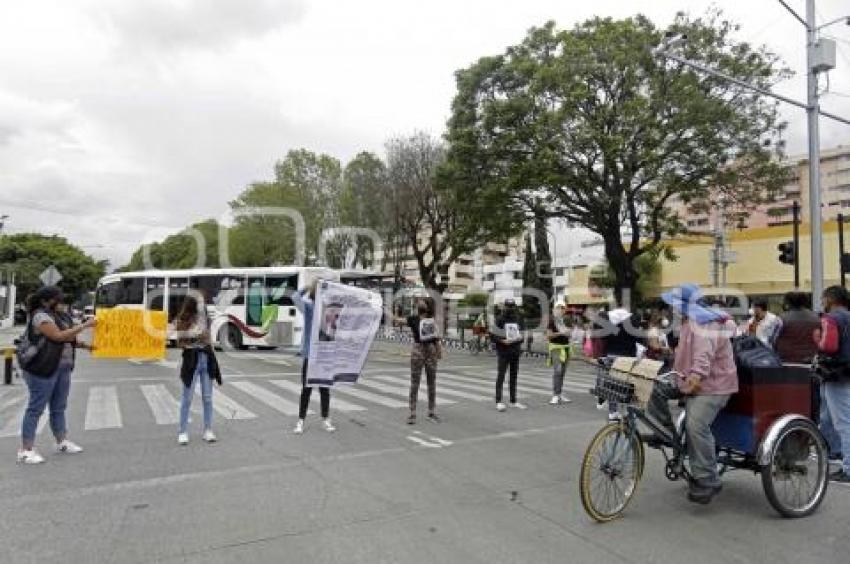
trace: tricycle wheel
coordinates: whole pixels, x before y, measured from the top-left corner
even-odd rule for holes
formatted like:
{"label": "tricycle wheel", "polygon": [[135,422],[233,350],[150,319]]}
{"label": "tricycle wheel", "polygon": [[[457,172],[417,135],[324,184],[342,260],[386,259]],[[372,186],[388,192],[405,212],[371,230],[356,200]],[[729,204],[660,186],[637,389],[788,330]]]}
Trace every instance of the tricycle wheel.
{"label": "tricycle wheel", "polygon": [[780,432],[769,455],[769,464],[761,467],[761,475],[765,493],[772,506],[784,517],[794,518],[807,516],[814,512],[822,501],[826,493],[828,478],[828,459],[823,438],[812,422],[798,419],[789,422]]}
{"label": "tricycle wheel", "polygon": [[586,451],[582,464],[579,484],[582,504],[590,517],[599,523],[613,520],[622,513],[632,498],[643,471],[644,461],[643,445],[636,433],[630,431],[625,424],[612,423],[602,428],[592,440]]}

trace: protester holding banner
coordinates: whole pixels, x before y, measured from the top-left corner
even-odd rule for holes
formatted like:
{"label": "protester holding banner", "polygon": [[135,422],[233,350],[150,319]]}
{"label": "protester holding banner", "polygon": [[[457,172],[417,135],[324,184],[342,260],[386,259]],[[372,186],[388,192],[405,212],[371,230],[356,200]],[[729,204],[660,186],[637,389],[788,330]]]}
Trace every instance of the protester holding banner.
{"label": "protester holding banner", "polygon": [[62,308],[63,292],[56,286],[47,286],[40,289],[28,299],[29,321],[18,352],[18,357],[29,392],[29,398],[22,424],[22,445],[17,455],[18,463],[37,464],[44,462],[44,458],[34,448],[39,419],[48,405],[50,426],[56,441],[56,452],[72,454],[83,452],[81,447],[67,439],[67,428],[65,414],[70,387],[71,374],[75,360],[75,348],[91,349],[90,345],[77,341],[77,336],[84,330],[97,324],[94,318],[76,326]]}
{"label": "protester holding banner", "polygon": [[[313,386],[307,386],[307,373],[313,334],[313,328],[316,292],[318,280],[315,280],[306,292],[296,292],[292,294],[293,303],[303,316],[304,324],[302,336],[301,355],[303,359],[302,368],[302,386],[299,409],[299,418],[293,431],[296,435],[303,433]],[[320,396],[321,414],[324,429],[328,432],[334,432],[336,429],[329,416],[330,406],[330,387],[320,386],[319,390]],[[323,320],[320,329],[320,337],[324,340],[330,340],[334,337],[339,311],[339,307],[327,312],[327,320]]]}
{"label": "protester holding banner", "polygon": [[175,329],[177,333],[177,343],[183,350],[180,377],[184,385],[181,401],[178,440],[179,445],[187,445],[189,441],[188,427],[190,410],[196,384],[200,384],[203,407],[203,419],[204,429],[202,437],[205,442],[212,443],[218,439],[212,430],[213,405],[212,401],[213,387],[212,382],[214,378],[221,385],[221,374],[210,343],[209,323],[204,308],[194,296],[187,296],[175,320]]}
{"label": "protester holding banner", "polygon": [[420,298],[417,302],[417,314],[407,317],[406,322],[411,330],[413,337],[413,343],[411,351],[411,379],[409,399],[410,412],[407,423],[413,425],[416,421],[417,400],[423,367],[425,369],[428,393],[428,419],[433,422],[439,422],[439,418],[436,412],[436,378],[437,364],[442,354],[440,338],[435,318],[435,312],[434,301],[430,298],[426,299]]}
{"label": "protester holding banner", "polygon": [[517,387],[519,359],[523,340],[523,321],[514,300],[510,298],[505,300],[503,309],[496,319],[496,326],[492,332],[497,352],[496,406],[498,411],[506,411],[506,405],[502,402],[504,382],[506,373],[510,369],[509,391],[511,407],[526,410],[526,406],[517,400]]}

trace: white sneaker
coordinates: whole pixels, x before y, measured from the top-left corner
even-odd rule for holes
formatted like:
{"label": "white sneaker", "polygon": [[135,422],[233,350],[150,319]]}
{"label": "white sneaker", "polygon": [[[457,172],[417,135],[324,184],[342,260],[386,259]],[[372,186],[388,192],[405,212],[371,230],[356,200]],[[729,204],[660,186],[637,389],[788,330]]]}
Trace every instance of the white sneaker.
{"label": "white sneaker", "polygon": [[503,402],[498,402],[496,405],[496,407],[497,411],[502,412],[506,411],[507,407],[506,406]]}
{"label": "white sneaker", "polygon": [[212,443],[217,441],[217,437],[211,429],[206,429],[208,430],[205,430],[202,437],[204,441],[208,443]]}
{"label": "white sneaker", "polygon": [[558,405],[561,403],[561,399],[560,396],[553,396],[549,402],[550,405]]}
{"label": "white sneaker", "polygon": [[60,453],[73,454],[77,454],[83,452],[83,448],[69,440],[66,439],[56,445],[56,451]]}
{"label": "white sneaker", "polygon": [[17,462],[25,464],[40,464],[46,461],[34,448],[30,450],[19,450],[17,454]]}
{"label": "white sneaker", "polygon": [[571,403],[571,399],[567,396],[562,394],[560,397],[560,402],[563,403]]}
{"label": "white sneaker", "polygon": [[330,419],[324,419],[323,422],[324,429],[328,432],[333,432],[337,429],[336,428]]}
{"label": "white sneaker", "polygon": [[300,419],[299,419],[294,428],[293,431],[294,434],[302,434],[304,431],[304,420]]}
{"label": "white sneaker", "polygon": [[184,446],[189,444],[189,437],[188,433],[179,433],[178,436],[177,440],[178,444]]}
{"label": "white sneaker", "polygon": [[510,404],[512,408],[523,410],[527,409],[526,405],[520,402],[513,402]]}

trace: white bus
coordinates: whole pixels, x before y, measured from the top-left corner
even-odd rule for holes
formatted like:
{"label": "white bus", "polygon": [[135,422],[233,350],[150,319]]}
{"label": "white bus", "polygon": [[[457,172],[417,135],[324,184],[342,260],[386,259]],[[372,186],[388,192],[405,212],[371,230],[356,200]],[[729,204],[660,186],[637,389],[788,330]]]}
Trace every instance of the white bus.
{"label": "white bus", "polygon": [[103,277],[98,284],[95,297],[95,309],[118,307],[166,311],[169,323],[169,340],[173,340],[173,319],[187,295],[196,292],[203,296],[211,326],[213,344],[232,348],[292,346],[300,346],[303,329],[303,318],[288,296],[289,292],[307,287],[314,279],[339,280],[339,276],[334,270],[326,268],[289,266],[242,268],[168,270],[156,270],[114,273]]}

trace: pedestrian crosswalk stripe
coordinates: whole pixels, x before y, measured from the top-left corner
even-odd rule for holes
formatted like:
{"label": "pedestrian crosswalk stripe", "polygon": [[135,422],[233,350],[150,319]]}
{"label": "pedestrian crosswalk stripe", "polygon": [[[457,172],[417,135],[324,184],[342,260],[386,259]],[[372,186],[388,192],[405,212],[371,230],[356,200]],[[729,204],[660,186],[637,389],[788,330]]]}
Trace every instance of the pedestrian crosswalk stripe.
{"label": "pedestrian crosswalk stripe", "polygon": [[[528,393],[537,394],[552,394],[552,386],[551,382],[527,381],[530,380],[521,374],[518,379],[518,390]],[[472,383],[480,385],[490,385],[494,390],[495,384],[495,377],[492,381],[484,382],[478,378],[462,374],[445,373],[438,376],[438,381],[442,376],[449,379],[453,378],[459,382],[466,383]],[[565,379],[563,386],[564,390],[579,392],[585,392],[591,387],[589,383],[585,382],[576,382]],[[506,375],[506,386],[509,378]]]}
{"label": "pedestrian crosswalk stripe", "polygon": [[118,428],[122,427],[122,419],[117,394],[116,386],[92,386],[89,391],[84,426],[84,430],[90,430],[110,428]]}
{"label": "pedestrian crosswalk stripe", "polygon": [[[396,386],[382,383],[367,378],[361,385],[384,393],[397,395],[405,398],[409,398],[409,388],[401,385]],[[438,402],[444,405],[451,405],[458,402],[444,397],[438,386]],[[424,397],[426,393],[422,386],[420,386],[420,396]]]}
{"label": "pedestrian crosswalk stripe", "polygon": [[[214,409],[219,415],[228,420],[242,420],[253,419],[258,416],[229,397],[215,389],[212,396]],[[195,396],[200,398],[201,394],[200,387],[195,387]]]}
{"label": "pedestrian crosswalk stripe", "polygon": [[[495,394],[495,382],[491,383],[483,383],[448,374],[438,375],[438,381],[441,379],[453,386],[469,389],[484,391],[491,394]],[[516,389],[520,392],[533,395],[546,395],[551,394],[551,390],[528,386],[523,384],[518,384]],[[507,390],[508,382],[506,377],[505,387]]]}
{"label": "pedestrian crosswalk stripe", "polygon": [[179,405],[174,397],[163,384],[156,384],[154,385],[141,385],[140,388],[154,416],[156,423],[161,425],[178,423],[178,411]]}
{"label": "pedestrian crosswalk stripe", "polygon": [[272,364],[277,364],[285,366],[293,366],[292,359],[280,354],[269,354],[246,352],[232,353],[234,352],[226,352],[224,353],[228,358],[237,359],[246,359],[257,360]]}
{"label": "pedestrian crosswalk stripe", "polygon": [[[11,405],[21,404],[19,410],[18,408],[1,429],[0,427],[0,438],[15,437],[20,436],[24,413],[27,407],[27,400],[26,396],[19,396]],[[46,425],[48,417],[45,411],[39,419],[36,434],[40,434]]]}
{"label": "pedestrian crosswalk stripe", "polygon": [[[452,389],[447,386],[443,386],[438,375],[437,382],[437,389],[438,399],[442,395],[447,395],[475,401],[481,401],[489,399],[489,396],[481,394],[473,394],[466,392]],[[398,377],[386,376],[372,376],[369,381],[376,380],[388,383],[397,384],[401,383]],[[420,382],[420,395],[426,394],[427,390],[427,382]]]}
{"label": "pedestrian crosswalk stripe", "polygon": [[[335,397],[332,399],[333,409],[344,412],[366,411],[366,408]],[[285,390],[298,394],[300,394],[302,386],[294,382],[286,380],[270,380],[270,383]]]}
{"label": "pedestrian crosswalk stripe", "polygon": [[408,403],[399,401],[399,400],[370,392],[362,389],[360,383],[356,384],[342,384],[335,386],[333,390],[334,394],[343,394],[391,408],[397,408],[408,407]]}
{"label": "pedestrian crosswalk stripe", "polygon": [[298,405],[295,403],[279,396],[266,389],[251,382],[243,381],[231,382],[231,385],[246,394],[254,398],[275,410],[289,416],[293,416],[298,415]]}

